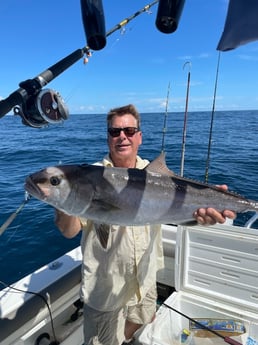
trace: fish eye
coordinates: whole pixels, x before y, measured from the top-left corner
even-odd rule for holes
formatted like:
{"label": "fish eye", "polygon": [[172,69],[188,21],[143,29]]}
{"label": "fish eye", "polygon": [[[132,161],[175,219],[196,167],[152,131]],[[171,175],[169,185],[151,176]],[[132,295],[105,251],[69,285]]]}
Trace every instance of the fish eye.
{"label": "fish eye", "polygon": [[61,179],[57,176],[52,176],[50,179],[50,181],[51,185],[56,186],[60,184],[61,183]]}

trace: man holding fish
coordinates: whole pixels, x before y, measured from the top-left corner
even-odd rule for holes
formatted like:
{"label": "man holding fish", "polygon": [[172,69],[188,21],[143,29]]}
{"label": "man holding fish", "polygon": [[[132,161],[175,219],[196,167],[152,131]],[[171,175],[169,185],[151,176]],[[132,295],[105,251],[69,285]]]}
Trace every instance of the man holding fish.
{"label": "man holding fish", "polygon": [[[97,344],[110,345],[133,344],[133,334],[144,324],[151,322],[155,318],[156,304],[156,272],[163,266],[163,256],[160,225],[130,226],[110,225],[66,214],[56,209],[56,224],[65,237],[72,238],[82,230],[82,251],[83,255],[82,272],[82,282],[81,293],[84,304],[84,323],[85,345]],[[107,167],[115,167],[143,169],[150,163],[137,155],[138,149],[142,142],[142,133],[140,129],[140,117],[133,104],[110,110],[107,118],[109,154],[98,164]],[[228,210],[220,212],[212,208],[200,208],[194,212],[194,218],[201,224],[225,223],[226,217],[234,219],[235,213]],[[226,190],[227,186],[220,186]]]}

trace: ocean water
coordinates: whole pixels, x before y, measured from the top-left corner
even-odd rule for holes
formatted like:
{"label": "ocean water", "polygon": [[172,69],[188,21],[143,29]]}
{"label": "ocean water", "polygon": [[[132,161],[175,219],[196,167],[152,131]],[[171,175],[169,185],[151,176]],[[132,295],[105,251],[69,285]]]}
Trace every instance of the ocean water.
{"label": "ocean water", "polygon": [[[20,205],[24,199],[24,180],[26,176],[33,172],[50,165],[86,163],[92,163],[101,159],[108,149],[106,142],[106,114],[85,115],[71,115],[69,119],[61,124],[55,125],[40,129],[36,129],[24,126],[18,116],[6,116],[0,119],[1,152],[0,157],[0,226]],[[0,280],[8,284],[12,283],[62,255],[80,244],[80,235],[73,239],[65,239],[59,232],[54,224],[54,213],[53,208],[32,198],[26,205],[4,233],[0,237]],[[258,131],[258,111],[215,112],[208,175],[208,182],[214,184],[227,184],[230,189],[252,199],[258,199],[258,151],[257,147]],[[180,174],[181,157],[184,120],[184,113],[170,113],[165,117],[164,113],[153,113],[151,114],[142,114],[143,143],[139,152],[142,157],[152,160],[160,153],[164,134],[164,145],[168,167]],[[207,157],[211,116],[211,112],[189,112],[187,119],[184,167],[184,175],[204,182]],[[250,215],[249,213],[236,219],[235,224],[240,225],[244,224]],[[258,229],[258,222],[253,226]]]}

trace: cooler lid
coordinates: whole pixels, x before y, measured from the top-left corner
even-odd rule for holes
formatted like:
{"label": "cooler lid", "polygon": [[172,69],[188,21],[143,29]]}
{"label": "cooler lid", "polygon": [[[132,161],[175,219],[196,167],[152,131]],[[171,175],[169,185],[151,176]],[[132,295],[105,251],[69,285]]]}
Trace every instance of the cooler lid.
{"label": "cooler lid", "polygon": [[216,225],[207,227],[199,225],[193,226],[178,226],[175,257],[175,283],[177,291],[184,291],[208,298],[214,301],[229,305],[233,305],[244,310],[254,311],[257,312],[258,308],[258,230],[225,225]]}

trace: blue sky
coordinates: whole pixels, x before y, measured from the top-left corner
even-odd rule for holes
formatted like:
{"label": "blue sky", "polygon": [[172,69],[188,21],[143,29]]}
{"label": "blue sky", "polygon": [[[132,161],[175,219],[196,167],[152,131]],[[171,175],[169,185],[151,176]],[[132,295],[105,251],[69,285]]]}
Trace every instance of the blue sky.
{"label": "blue sky", "polygon": [[[164,34],[158,31],[155,24],[157,4],[151,8],[151,14],[143,13],[126,25],[124,32],[118,31],[108,37],[106,47],[99,51],[95,51],[86,65],[80,60],[51,82],[46,87],[56,90],[62,95],[71,113],[106,113],[110,108],[130,103],[134,103],[141,112],[164,112],[169,82],[170,84],[169,111],[184,111],[185,106],[187,75],[190,67],[191,78],[188,111],[212,110],[218,54],[216,48],[224,27],[228,2],[227,0],[186,0],[178,29],[174,34]],[[82,23],[79,0],[7,0],[1,0],[0,25],[1,38],[0,91],[1,100],[17,89],[20,82],[36,76],[75,50],[87,45]],[[231,51],[221,53],[221,57],[216,102],[216,110],[233,110],[256,109],[258,105],[258,84],[257,80],[258,60],[258,42],[253,42]],[[123,19],[130,16],[147,4],[152,3],[145,0],[103,0],[107,32]],[[187,61],[191,63],[182,68]]]}

